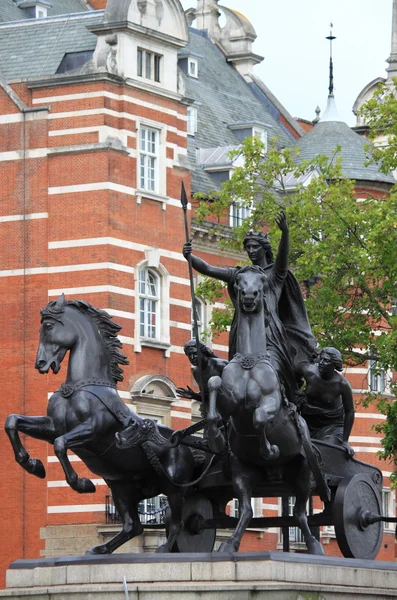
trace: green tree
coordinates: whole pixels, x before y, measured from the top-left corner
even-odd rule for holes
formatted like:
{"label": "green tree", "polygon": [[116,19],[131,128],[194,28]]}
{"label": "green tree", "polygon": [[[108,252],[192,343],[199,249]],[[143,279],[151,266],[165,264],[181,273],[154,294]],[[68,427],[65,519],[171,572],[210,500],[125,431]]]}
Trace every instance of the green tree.
{"label": "green tree", "polygon": [[[397,293],[397,192],[386,195],[381,199],[368,195],[358,201],[354,191],[354,182],[343,177],[337,148],[332,160],[320,155],[313,160],[300,162],[296,152],[290,148],[279,150],[272,146],[264,159],[262,143],[256,138],[248,138],[233,155],[242,154],[244,166],[236,168],[230,180],[223,185],[221,192],[201,202],[197,215],[197,219],[211,219],[214,223],[214,229],[222,229],[221,218],[228,214],[231,203],[238,202],[253,207],[252,213],[241,225],[230,232],[230,239],[221,238],[221,243],[241,249],[243,237],[249,229],[260,230],[269,229],[272,246],[277,249],[280,234],[274,223],[274,217],[280,209],[285,210],[290,228],[291,248],[291,267],[302,286],[311,325],[320,347],[333,346],[343,351],[345,362],[351,365],[359,365],[374,359],[379,370],[397,370],[397,318],[392,309]],[[397,457],[397,403],[382,400],[379,407],[388,417],[388,421],[380,427],[385,435],[385,457]],[[231,309],[213,311],[212,327],[214,334],[223,331],[230,322]],[[210,301],[218,301],[223,292],[217,282],[205,281],[200,287],[200,294]]]}

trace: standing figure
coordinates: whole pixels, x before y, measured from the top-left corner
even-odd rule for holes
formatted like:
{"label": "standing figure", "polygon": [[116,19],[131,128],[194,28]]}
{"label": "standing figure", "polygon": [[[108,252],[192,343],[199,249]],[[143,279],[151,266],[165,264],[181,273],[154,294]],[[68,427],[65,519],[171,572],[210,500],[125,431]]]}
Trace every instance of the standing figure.
{"label": "standing figure", "polygon": [[351,387],[347,379],[340,373],[344,367],[341,354],[336,348],[328,347],[321,350],[317,365],[301,364],[300,373],[304,378],[306,382],[303,399],[300,405],[300,410],[308,426],[312,439],[321,440],[343,446],[349,455],[353,457],[354,451],[348,443],[354,420],[354,405]]}
{"label": "standing figure", "polygon": [[[288,398],[292,400],[297,388],[295,366],[303,362],[309,362],[316,348],[316,341],[312,334],[299,285],[292,273],[288,269],[289,245],[289,231],[285,214],[281,211],[275,220],[282,233],[277,255],[274,263],[271,246],[267,236],[259,233],[248,232],[243,243],[251,263],[262,270],[265,278],[263,290],[265,307],[264,314],[267,342],[267,348],[271,362],[284,386]],[[228,284],[228,292],[235,309],[237,303],[236,278],[244,267],[221,268],[210,265],[200,258],[192,254],[192,243],[186,243],[183,250],[186,259],[190,253],[194,269],[202,274],[222,281]],[[230,331],[229,344],[229,360],[233,358],[236,352],[236,341],[237,321],[235,312]]]}

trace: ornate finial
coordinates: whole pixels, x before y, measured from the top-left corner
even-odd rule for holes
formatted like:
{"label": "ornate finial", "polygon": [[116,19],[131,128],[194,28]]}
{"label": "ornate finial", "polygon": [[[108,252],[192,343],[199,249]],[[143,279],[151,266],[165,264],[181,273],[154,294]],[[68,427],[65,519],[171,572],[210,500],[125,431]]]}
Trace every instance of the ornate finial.
{"label": "ornate finial", "polygon": [[316,117],[315,118],[313,121],[313,123],[317,123],[321,120],[320,119],[321,110],[319,106],[317,106],[315,110]]}
{"label": "ornate finial", "polygon": [[333,66],[333,59],[332,52],[333,48],[332,44],[333,42],[336,38],[333,34],[333,24],[331,21],[330,26],[330,35],[325,38],[329,40],[330,40],[330,59],[329,80],[329,96],[333,96],[334,88]]}

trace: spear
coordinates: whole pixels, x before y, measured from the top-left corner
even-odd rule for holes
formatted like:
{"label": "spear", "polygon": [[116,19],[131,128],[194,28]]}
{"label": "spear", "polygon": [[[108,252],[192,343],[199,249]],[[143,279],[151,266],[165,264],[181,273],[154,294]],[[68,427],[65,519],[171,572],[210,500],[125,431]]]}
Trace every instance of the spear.
{"label": "spear", "polygon": [[[192,258],[191,254],[188,255],[189,275],[192,305],[193,325],[193,334],[196,341],[196,345],[198,362],[198,382],[200,390],[202,404],[205,406],[204,390],[203,383],[202,357],[200,349],[200,344],[198,326],[198,321],[196,301],[195,295],[193,273]],[[182,180],[181,191],[181,204],[183,209],[184,217],[186,243],[191,241],[189,231],[188,218],[187,214],[188,200],[185,187]]]}

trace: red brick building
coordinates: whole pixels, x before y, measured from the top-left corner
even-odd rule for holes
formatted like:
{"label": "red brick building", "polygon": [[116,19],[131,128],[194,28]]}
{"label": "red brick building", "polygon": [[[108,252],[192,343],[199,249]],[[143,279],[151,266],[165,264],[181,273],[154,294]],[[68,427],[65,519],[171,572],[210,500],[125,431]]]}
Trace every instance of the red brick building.
{"label": "red brick building", "polygon": [[[223,7],[228,25],[222,29],[218,25],[217,1],[198,1],[197,11],[184,13],[178,0],[148,0],[138,3],[115,0],[43,0],[27,3],[5,0],[0,11],[0,46],[8,52],[0,55],[0,233],[2,320],[0,337],[3,365],[1,371],[2,421],[8,413],[45,414],[48,398],[63,380],[64,366],[59,375],[42,376],[33,368],[38,344],[39,309],[63,292],[68,299],[81,298],[109,312],[123,326],[121,337],[129,362],[119,394],[142,415],[156,418],[176,429],[186,427],[197,414],[197,408],[175,395],[176,385],[194,385],[182,345],[191,338],[191,307],[187,265],[180,252],[184,239],[183,216],[179,201],[181,182],[185,183],[188,193],[213,189],[228,177],[233,166],[227,152],[248,135],[279,137],[279,146],[292,145],[304,132],[252,71],[261,58],[251,52],[255,31],[241,15]],[[52,447],[28,437],[24,442],[31,455],[42,459],[48,472],[45,482],[29,475],[16,464],[4,431],[0,432],[4,552],[0,564],[1,575],[14,558],[81,553],[111,531],[105,520],[107,486],[98,479],[96,495],[78,495],[67,486]],[[360,407],[351,441],[360,459],[375,462],[380,440],[369,428],[380,416]],[[195,247],[209,263],[234,264],[240,258],[231,252],[221,254],[205,226],[193,229]],[[242,549],[270,549],[280,544],[278,531],[249,531]],[[348,373],[356,393],[368,388],[368,368]],[[276,500],[256,501],[256,512],[272,515],[280,511]],[[133,550],[153,550],[159,539],[147,535],[134,542]],[[394,537],[386,533],[381,558],[394,559]],[[213,350],[226,357],[227,337],[213,341]],[[209,308],[200,303],[201,325],[209,321]],[[337,553],[331,532],[327,535],[329,552]],[[75,465],[80,475],[88,474],[82,462]],[[237,207],[230,220],[241,217]],[[197,29],[187,29],[195,17]]]}

